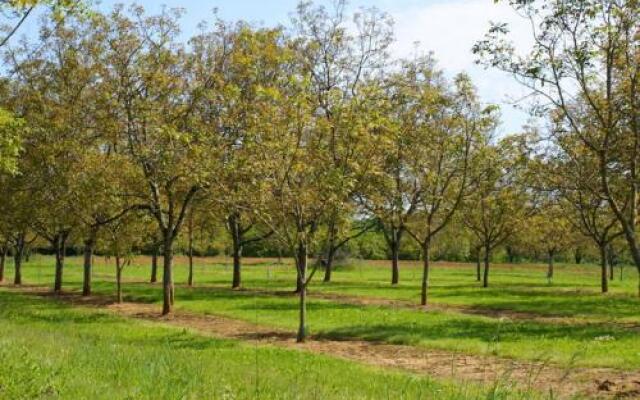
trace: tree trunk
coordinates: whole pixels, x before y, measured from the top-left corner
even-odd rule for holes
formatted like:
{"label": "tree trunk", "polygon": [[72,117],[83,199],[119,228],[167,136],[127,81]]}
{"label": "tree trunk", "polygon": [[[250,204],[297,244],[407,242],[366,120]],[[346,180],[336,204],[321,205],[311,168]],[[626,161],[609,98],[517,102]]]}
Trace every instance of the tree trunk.
{"label": "tree trunk", "polygon": [[242,240],[240,228],[238,225],[237,216],[232,214],[229,218],[229,229],[232,239],[233,267],[232,289],[236,289],[240,288],[242,283],[241,276],[241,266],[242,244]]}
{"label": "tree trunk", "polygon": [[608,293],[608,268],[607,249],[606,244],[600,246],[601,260],[601,287],[602,293]]}
{"label": "tree trunk", "polygon": [[86,239],[84,243],[84,264],[83,285],[83,289],[82,296],[90,296],[92,289],[92,272],[93,254],[96,240],[96,236],[97,232],[94,230],[92,230],[89,235]]}
{"label": "tree trunk", "polygon": [[0,251],[0,282],[4,282],[5,266],[7,253],[8,253],[8,245],[4,245]]}
{"label": "tree trunk", "polygon": [[399,282],[399,256],[398,245],[394,243],[392,246],[392,277],[391,284],[396,286]]}
{"label": "tree trunk", "polygon": [[614,279],[614,264],[615,266],[614,254],[615,254],[612,246],[609,244],[606,249],[607,253],[607,261],[609,269],[609,281],[613,281]]}
{"label": "tree trunk", "polygon": [[582,250],[580,247],[576,247],[574,255],[575,263],[579,265],[581,264],[583,256],[582,255]]}
{"label": "tree trunk", "polygon": [[481,282],[482,281],[481,272],[481,247],[480,245],[477,249],[476,260],[476,276],[477,282]]}
{"label": "tree trunk", "polygon": [[549,250],[548,255],[548,268],[547,275],[548,283],[551,284],[554,277],[554,252]]}
{"label": "tree trunk", "polygon": [[608,262],[609,272],[609,280],[612,281],[613,281],[615,276],[614,273],[614,267],[613,263]]}
{"label": "tree trunk", "polygon": [[323,281],[327,283],[332,281],[331,280],[333,266],[333,262],[335,257],[335,249],[333,248],[333,244],[330,244],[330,245],[325,262],[325,273]]}
{"label": "tree trunk", "polygon": [[429,277],[430,269],[430,242],[426,241],[423,245],[423,274],[422,278],[421,299],[421,305],[426,307],[428,298]]}
{"label": "tree trunk", "polygon": [[301,285],[299,295],[300,302],[299,303],[299,326],[296,340],[299,343],[304,342],[306,338],[306,283],[307,261],[307,251],[305,242],[299,242],[298,247],[297,261],[298,267],[298,274]]}
{"label": "tree trunk", "polygon": [[123,269],[122,262],[120,256],[116,255],[115,259],[116,261],[116,274],[117,302],[119,304],[123,302],[122,289],[122,267]]}
{"label": "tree trunk", "polygon": [[60,294],[62,290],[62,281],[63,277],[64,261],[66,249],[66,238],[64,234],[59,234],[54,237],[54,246],[56,262],[55,270],[54,293],[56,294]]}
{"label": "tree trunk", "polygon": [[399,282],[399,251],[402,233],[402,230],[394,227],[391,228],[390,237],[385,234],[385,238],[390,251],[391,258],[392,274],[391,284],[396,286]]}
{"label": "tree trunk", "polygon": [[16,241],[14,248],[14,285],[22,285],[22,271],[21,269],[22,265],[22,261],[24,253],[25,243],[25,237],[19,237]]}
{"label": "tree trunk", "polygon": [[491,251],[490,246],[489,244],[485,245],[484,258],[484,273],[483,286],[484,288],[488,288],[489,284],[489,280],[490,260],[490,255]]}
{"label": "tree trunk", "polygon": [[233,274],[232,289],[238,289],[242,286],[241,275],[241,270],[242,266],[241,262],[242,252],[242,246],[234,246],[233,253]]}
{"label": "tree trunk", "polygon": [[191,249],[189,250],[188,259],[188,264],[189,262],[188,269],[189,267],[188,276],[188,286],[191,287],[193,286],[193,250]]}
{"label": "tree trunk", "polygon": [[171,313],[174,302],[173,272],[172,268],[173,266],[173,239],[168,232],[164,232],[163,257],[163,307],[162,316]]}
{"label": "tree trunk", "polygon": [[301,264],[301,262],[297,256],[295,261],[296,265],[296,288],[294,292],[295,293],[300,294],[303,288],[303,280],[300,271],[303,268]]}
{"label": "tree trunk", "polygon": [[193,255],[194,251],[193,238],[193,217],[194,213],[193,208],[189,214],[187,234],[188,232],[188,286],[191,287],[193,286]]}
{"label": "tree trunk", "polygon": [[159,247],[157,243],[157,242],[153,244],[151,260],[151,273],[150,282],[152,283],[156,283],[157,281],[158,259],[158,253]]}
{"label": "tree trunk", "polygon": [[333,261],[336,249],[335,248],[336,239],[337,231],[335,225],[335,221],[333,218],[329,226],[329,235],[327,247],[327,255],[326,260],[324,260],[325,273],[323,281],[327,283],[331,281]]}

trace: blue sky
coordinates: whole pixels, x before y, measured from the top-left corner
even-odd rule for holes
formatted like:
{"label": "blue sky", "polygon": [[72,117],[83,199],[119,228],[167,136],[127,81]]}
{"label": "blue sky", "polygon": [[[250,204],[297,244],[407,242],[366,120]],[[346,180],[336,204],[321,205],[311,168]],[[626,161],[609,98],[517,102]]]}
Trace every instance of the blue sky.
{"label": "blue sky", "polygon": [[[526,49],[530,44],[527,24],[520,20],[506,4],[495,5],[493,0],[350,0],[349,7],[353,9],[363,6],[367,7],[374,6],[393,15],[396,27],[396,39],[392,51],[395,57],[407,56],[414,52],[417,46],[420,51],[433,51],[440,67],[450,76],[463,71],[468,72],[473,79],[484,102],[500,104],[502,111],[502,125],[499,130],[500,135],[518,132],[528,118],[525,113],[514,108],[512,103],[527,94],[511,77],[496,71],[487,71],[475,65],[470,49],[474,42],[480,39],[489,26],[490,21],[502,21],[510,24],[514,41],[518,48]],[[198,23],[211,18],[213,9],[217,8],[220,16],[226,20],[242,19],[265,26],[288,23],[290,12],[295,10],[298,0],[137,0],[150,12],[159,10],[163,6],[184,8],[186,12],[181,24],[186,38],[194,32]],[[99,8],[107,10],[117,3],[130,4],[131,0],[101,0]],[[36,18],[26,24],[21,33],[28,34],[35,32]],[[331,0],[315,0],[319,4],[331,5]]]}

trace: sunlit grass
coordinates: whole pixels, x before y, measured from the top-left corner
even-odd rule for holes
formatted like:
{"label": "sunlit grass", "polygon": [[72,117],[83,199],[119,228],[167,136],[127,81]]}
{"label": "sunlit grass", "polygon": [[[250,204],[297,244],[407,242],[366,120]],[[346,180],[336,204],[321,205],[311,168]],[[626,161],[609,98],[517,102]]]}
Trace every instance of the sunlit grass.
{"label": "sunlit grass", "polygon": [[462,383],[438,382],[406,373],[387,371],[310,353],[265,346],[255,347],[248,343],[199,336],[185,330],[132,320],[127,320],[93,309],[71,308],[52,300],[11,293],[0,290],[0,399],[212,399],[434,399],[530,399],[534,394],[520,394],[502,390],[497,392]]}
{"label": "sunlit grass", "polygon": [[[532,318],[538,316],[559,316],[558,323],[542,322],[524,318],[497,318],[451,311],[427,311],[396,306],[358,306],[335,300],[310,299],[308,328],[312,334],[336,338],[355,338],[428,347],[477,354],[488,354],[519,359],[545,359],[564,365],[640,368],[640,336],[637,327],[629,327],[640,320],[640,301],[635,295],[636,271],[627,266],[624,280],[617,279],[612,282],[612,293],[605,295],[599,293],[598,268],[594,266],[558,266],[553,284],[547,284],[543,265],[494,266],[491,287],[483,290],[475,280],[474,265],[435,265],[432,282],[431,303],[447,304],[482,310],[500,309],[529,313]],[[189,311],[221,315],[294,331],[297,323],[297,301],[295,296],[275,292],[292,291],[295,273],[291,264],[278,265],[263,262],[244,266],[244,286],[248,289],[262,289],[268,293],[229,290],[232,268],[222,260],[196,260],[196,288],[177,287],[177,308]],[[312,293],[325,292],[418,302],[420,270],[418,262],[403,264],[403,280],[397,288],[388,284],[388,268],[378,263],[363,264],[337,270],[332,283],[324,285],[318,277],[310,289]],[[160,303],[162,288],[147,283],[149,271],[148,260],[142,259],[125,271],[126,280],[125,293],[129,300]],[[26,265],[26,282],[48,284],[52,282],[53,267],[50,259],[39,258]],[[95,274],[95,288],[97,293],[108,295],[113,294],[113,267],[97,258]],[[70,257],[65,275],[65,289],[78,291],[81,286],[81,264],[79,259]],[[177,259],[176,284],[183,285],[186,280],[186,270],[183,259]]]}

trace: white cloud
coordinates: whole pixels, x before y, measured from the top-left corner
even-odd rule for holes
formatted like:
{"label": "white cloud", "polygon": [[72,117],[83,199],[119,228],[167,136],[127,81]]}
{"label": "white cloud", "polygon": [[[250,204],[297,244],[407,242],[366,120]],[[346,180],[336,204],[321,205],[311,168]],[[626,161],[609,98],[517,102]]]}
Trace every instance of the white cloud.
{"label": "white cloud", "polygon": [[487,70],[474,64],[475,57],[470,50],[476,41],[482,39],[492,22],[508,22],[511,30],[510,36],[517,48],[525,50],[531,46],[531,35],[528,23],[516,14],[511,7],[503,3],[494,4],[493,0],[450,0],[419,4],[392,12],[396,25],[396,41],[393,50],[395,56],[408,57],[416,51],[415,42],[419,42],[417,49],[422,52],[433,51],[439,65],[449,76],[465,71],[471,75],[484,101],[501,104],[503,112],[503,123],[502,133],[510,133],[518,131],[527,118],[526,114],[513,108],[510,101],[524,96],[527,92],[509,76],[494,70]]}

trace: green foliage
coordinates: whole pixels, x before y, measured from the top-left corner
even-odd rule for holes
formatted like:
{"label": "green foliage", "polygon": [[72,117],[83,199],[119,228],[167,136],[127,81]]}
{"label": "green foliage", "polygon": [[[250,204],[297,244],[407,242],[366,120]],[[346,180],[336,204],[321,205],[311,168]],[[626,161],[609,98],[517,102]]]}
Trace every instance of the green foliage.
{"label": "green foliage", "polygon": [[24,128],[24,119],[16,118],[12,113],[0,108],[0,172],[5,173],[13,173],[17,172],[18,162],[18,157],[22,148],[22,135]]}

